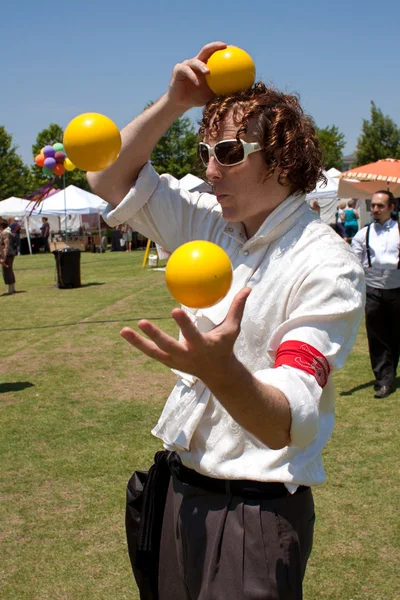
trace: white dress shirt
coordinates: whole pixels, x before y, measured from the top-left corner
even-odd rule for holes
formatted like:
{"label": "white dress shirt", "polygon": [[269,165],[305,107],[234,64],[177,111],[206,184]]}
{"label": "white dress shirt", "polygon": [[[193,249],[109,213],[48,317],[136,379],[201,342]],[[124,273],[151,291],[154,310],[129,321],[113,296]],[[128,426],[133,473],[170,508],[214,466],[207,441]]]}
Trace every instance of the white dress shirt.
{"label": "white dress shirt", "polygon": [[371,267],[369,265],[366,244],[367,226],[360,230],[353,238],[351,246],[364,267],[366,284],[370,287],[381,289],[391,289],[400,288],[400,270],[398,269],[400,246],[399,224],[393,219],[390,219],[382,225],[376,222],[371,223],[370,227],[369,240]]}
{"label": "white dress shirt", "polygon": [[348,245],[328,226],[322,223],[300,195],[289,197],[271,214],[253,237],[248,240],[242,224],[225,222],[215,196],[210,194],[192,193],[179,188],[179,182],[170,176],[158,176],[149,162],[142,170],[135,185],[116,209],[108,208],[103,216],[111,226],[127,221],[133,228],[172,252],[185,242],[198,239],[213,241],[227,252],[232,262],[234,274],[231,290],[223,300],[213,307],[199,310],[183,307],[201,332],[207,332],[224,320],[234,295],[246,285],[252,288],[243,316],[240,334],[235,345],[235,355],[259,380],[280,390],[287,397],[291,411],[291,446],[278,450],[272,450],[239,425],[211,393],[202,381],[189,374],[177,373],[178,380],[152,433],[162,439],[166,448],[177,451],[186,466],[208,476],[223,479],[242,479],[283,482],[292,493],[298,485],[314,485],[323,483],[325,477],[321,453],[333,430],[335,393],[331,375],[323,391],[312,374],[284,365],[274,369],[275,354],[283,342],[296,340],[311,345],[324,355],[333,369],[342,367],[354,343],[363,313],[364,295],[364,280],[362,268]]}

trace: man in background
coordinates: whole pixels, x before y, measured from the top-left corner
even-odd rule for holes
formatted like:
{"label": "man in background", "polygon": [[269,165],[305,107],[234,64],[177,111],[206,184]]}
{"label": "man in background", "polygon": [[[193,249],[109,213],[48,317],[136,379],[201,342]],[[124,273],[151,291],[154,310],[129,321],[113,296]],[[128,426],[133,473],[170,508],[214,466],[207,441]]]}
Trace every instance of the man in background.
{"label": "man in background", "polygon": [[399,224],[391,216],[395,208],[395,200],[392,193],[386,190],[380,190],[373,195],[371,203],[371,213],[374,221],[359,231],[352,240],[352,247],[362,263],[365,274],[367,290],[365,315],[371,365],[376,379],[375,388],[375,398],[384,398],[394,391],[394,385],[399,357],[400,342],[400,245]]}

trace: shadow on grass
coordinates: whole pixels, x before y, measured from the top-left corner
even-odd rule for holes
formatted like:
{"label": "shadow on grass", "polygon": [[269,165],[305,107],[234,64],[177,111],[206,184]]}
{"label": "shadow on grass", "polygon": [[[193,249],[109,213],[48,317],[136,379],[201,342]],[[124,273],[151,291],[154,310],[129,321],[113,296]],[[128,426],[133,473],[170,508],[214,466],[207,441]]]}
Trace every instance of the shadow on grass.
{"label": "shadow on grass", "polygon": [[11,294],[7,292],[6,292],[2,294],[0,294],[1,297],[6,296],[11,296],[17,294],[26,293],[26,290],[18,290],[16,291],[12,294]]}
{"label": "shadow on grass", "polygon": [[23,390],[30,387],[34,387],[34,384],[33,384],[29,382],[26,381],[22,382],[16,382],[0,383],[0,394],[10,392],[22,391]]}
{"label": "shadow on grass", "polygon": [[[347,396],[351,396],[354,393],[374,386],[376,382],[374,381],[376,380],[371,380],[371,381],[361,384],[350,389],[339,393],[339,396],[343,397]],[[400,386],[400,377],[397,377],[394,382],[394,386],[397,390]]]}
{"label": "shadow on grass", "polygon": [[54,286],[58,289],[67,290],[72,290],[94,286],[100,286],[105,284],[105,282],[90,282],[92,283],[81,284],[80,286],[76,287],[59,287],[58,285]]}

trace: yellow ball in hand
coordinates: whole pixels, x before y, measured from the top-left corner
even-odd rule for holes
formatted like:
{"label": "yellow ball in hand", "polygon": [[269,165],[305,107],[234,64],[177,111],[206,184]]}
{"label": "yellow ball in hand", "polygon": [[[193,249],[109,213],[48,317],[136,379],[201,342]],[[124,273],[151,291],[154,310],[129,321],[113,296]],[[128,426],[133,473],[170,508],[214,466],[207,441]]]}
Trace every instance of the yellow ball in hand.
{"label": "yellow ball in hand", "polygon": [[228,46],[227,48],[214,52],[207,62],[207,66],[210,72],[206,77],[207,84],[216,95],[222,96],[249,89],[254,84],[256,72],[254,63],[250,55],[240,48],[233,46]]}
{"label": "yellow ball in hand", "polygon": [[106,116],[96,113],[84,113],[74,118],[68,125],[64,133],[63,142],[66,153],[71,162],[80,169],[87,171],[100,171],[109,167],[117,158],[121,149],[122,142],[120,133],[114,122]]}
{"label": "yellow ball in hand", "polygon": [[206,241],[191,241],[177,248],[169,258],[166,268],[166,284],[171,294],[179,303],[192,308],[204,308],[212,306],[224,298],[229,291],[232,281],[233,275],[231,262],[225,251],[214,243]]}

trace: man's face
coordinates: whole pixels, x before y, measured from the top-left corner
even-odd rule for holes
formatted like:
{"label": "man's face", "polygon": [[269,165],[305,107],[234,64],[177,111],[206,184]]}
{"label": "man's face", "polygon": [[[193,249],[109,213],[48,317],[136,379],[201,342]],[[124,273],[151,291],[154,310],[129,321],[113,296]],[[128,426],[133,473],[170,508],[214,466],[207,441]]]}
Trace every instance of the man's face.
{"label": "man's face", "polygon": [[[244,162],[234,166],[223,166],[217,162],[214,156],[210,157],[206,172],[207,178],[213,186],[213,190],[222,209],[223,218],[228,221],[235,222],[242,222],[245,226],[249,238],[254,235],[267,217],[290,193],[289,189],[282,186],[278,183],[278,168],[272,176],[265,180],[267,169],[262,151],[251,153]],[[236,138],[239,127],[234,121],[232,113],[228,113],[224,120],[219,125],[218,137],[214,139],[205,139],[204,141],[213,147],[219,141]],[[250,120],[246,134],[239,136],[246,142],[256,142],[255,131],[255,121]]]}
{"label": "man's face", "polygon": [[371,205],[371,212],[373,219],[377,222],[381,224],[385,223],[391,216],[391,212],[394,210],[394,206],[390,203],[390,199],[387,194],[381,193],[377,193],[372,196]]}

